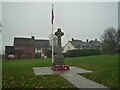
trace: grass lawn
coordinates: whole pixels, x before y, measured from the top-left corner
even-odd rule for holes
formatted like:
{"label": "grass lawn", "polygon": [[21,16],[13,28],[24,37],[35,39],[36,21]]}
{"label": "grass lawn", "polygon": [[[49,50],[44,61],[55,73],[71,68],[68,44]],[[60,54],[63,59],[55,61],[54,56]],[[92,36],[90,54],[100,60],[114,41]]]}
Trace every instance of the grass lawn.
{"label": "grass lawn", "polygon": [[[48,75],[40,76],[42,75],[36,76],[35,75],[32,68],[35,67],[44,67],[51,66],[51,59],[31,59],[27,60],[22,59],[24,60],[4,60],[3,63],[3,71],[2,75],[3,81],[2,80],[3,88],[77,88],[74,86],[66,80],[60,76],[58,75]],[[116,55],[110,56],[112,55],[101,55],[97,56],[89,56],[83,57],[69,58],[65,58],[65,63],[66,61],[67,65],[74,66],[94,71],[93,73],[90,73],[80,74],[92,80],[102,84],[108,87],[112,88],[116,88],[118,87],[117,83],[118,79],[118,56]]]}
{"label": "grass lawn", "polygon": [[118,55],[101,55],[97,56],[90,56],[82,57],[70,58],[66,58],[66,62],[69,64],[67,65],[79,67],[85,69],[94,71],[92,72],[94,73],[89,73],[79,74],[81,75],[88,78],[89,79],[104,85],[110,88],[118,88]]}
{"label": "grass lawn", "polygon": [[33,71],[33,67],[44,67],[51,66],[51,59],[30,59],[28,60],[9,60],[3,61],[3,78],[2,76],[3,80],[3,88],[75,88],[75,86],[74,86],[66,80],[59,75],[42,75],[36,76]]}

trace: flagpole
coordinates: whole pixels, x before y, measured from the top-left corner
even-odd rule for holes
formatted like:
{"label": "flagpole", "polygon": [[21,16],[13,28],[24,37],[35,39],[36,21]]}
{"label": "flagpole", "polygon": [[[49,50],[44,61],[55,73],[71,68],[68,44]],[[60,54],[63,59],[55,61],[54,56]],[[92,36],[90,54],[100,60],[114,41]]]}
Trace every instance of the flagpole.
{"label": "flagpole", "polygon": [[52,26],[52,62],[53,64],[54,56],[54,47],[53,44],[54,46],[53,42],[54,44],[53,35],[53,23]]}
{"label": "flagpole", "polygon": [[[54,61],[54,47],[53,44],[54,46],[53,42],[54,44],[53,35],[53,19],[52,22],[52,65]],[[53,3],[52,5],[52,11],[53,9]],[[53,12],[52,13],[53,15]]]}

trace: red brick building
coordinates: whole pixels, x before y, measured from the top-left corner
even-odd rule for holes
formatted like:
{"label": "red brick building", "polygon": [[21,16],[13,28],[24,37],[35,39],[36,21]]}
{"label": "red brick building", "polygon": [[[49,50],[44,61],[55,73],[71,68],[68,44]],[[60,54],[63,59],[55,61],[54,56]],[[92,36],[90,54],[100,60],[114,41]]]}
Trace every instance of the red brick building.
{"label": "red brick building", "polygon": [[34,58],[35,51],[34,42],[34,37],[28,38],[22,38],[16,37],[14,38],[14,42],[15,54],[16,58],[20,59],[23,58]]}

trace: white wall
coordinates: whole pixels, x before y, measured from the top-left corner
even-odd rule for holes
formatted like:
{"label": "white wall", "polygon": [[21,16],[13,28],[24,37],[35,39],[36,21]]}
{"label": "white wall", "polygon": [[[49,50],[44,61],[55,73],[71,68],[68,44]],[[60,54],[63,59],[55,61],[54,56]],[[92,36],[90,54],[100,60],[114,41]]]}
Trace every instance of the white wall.
{"label": "white wall", "polygon": [[37,49],[36,47],[35,49],[35,53],[41,53],[42,51]]}
{"label": "white wall", "polygon": [[67,52],[69,50],[74,50],[76,48],[69,42],[64,46],[63,51],[63,53]]}

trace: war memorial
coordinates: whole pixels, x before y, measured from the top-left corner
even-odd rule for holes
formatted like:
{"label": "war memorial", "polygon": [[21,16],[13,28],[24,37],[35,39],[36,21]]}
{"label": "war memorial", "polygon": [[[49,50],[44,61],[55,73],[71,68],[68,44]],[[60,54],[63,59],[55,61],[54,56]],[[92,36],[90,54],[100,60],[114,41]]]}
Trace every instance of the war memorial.
{"label": "war memorial", "polygon": [[77,74],[80,73],[92,73],[92,71],[87,70],[72,66],[68,67],[70,66],[65,65],[64,58],[64,56],[62,54],[61,39],[61,38],[64,34],[59,27],[56,33],[55,31],[55,35],[56,35],[58,40],[57,41],[57,47],[56,49],[58,50],[55,50],[57,54],[55,55],[54,56],[54,61],[52,65],[52,67],[33,67],[33,68],[35,75],[47,75],[58,74],[64,78],[78,88],[82,89],[83,88],[105,88],[105,90],[110,90],[110,89],[91,80],[89,80],[86,78],[80,75]]}

